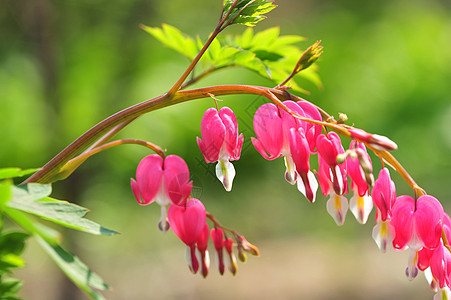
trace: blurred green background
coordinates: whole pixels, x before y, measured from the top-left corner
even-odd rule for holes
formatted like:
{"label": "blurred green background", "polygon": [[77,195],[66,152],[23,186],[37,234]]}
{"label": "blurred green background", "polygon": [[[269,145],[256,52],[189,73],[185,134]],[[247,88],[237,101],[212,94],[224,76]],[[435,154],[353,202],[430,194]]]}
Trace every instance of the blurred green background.
{"label": "blurred green background", "polygon": [[[186,159],[196,187],[194,193],[221,222],[238,230],[261,249],[261,258],[249,257],[247,264],[240,264],[237,277],[226,274],[220,279],[213,262],[208,279],[190,275],[184,259],[184,245],[170,232],[163,236],[158,230],[159,208],[155,205],[142,207],[137,204],[129,187],[129,178],[134,177],[137,163],[150,152],[139,147],[127,145],[107,151],[91,159],[66,181],[54,184],[55,197],[75,202],[91,209],[88,217],[123,234],[115,237],[95,237],[67,230],[65,244],[113,286],[114,290],[105,293],[107,299],[340,299],[430,299],[433,295],[422,275],[411,284],[405,278],[406,253],[381,254],[371,238],[374,216],[373,212],[367,225],[358,225],[351,213],[342,229],[337,227],[325,210],[325,199],[321,196],[313,206],[283,179],[284,166],[282,160],[266,161],[251,147],[252,113],[265,100],[254,96],[229,96],[221,104],[234,108],[246,140],[241,160],[234,163],[237,173],[232,193],[227,193],[212,175],[215,166],[205,164],[195,141],[200,132],[200,121],[204,111],[213,104],[210,100],[199,100],[164,109],[142,117],[118,135],[123,138],[138,138],[153,142]],[[137,25],[159,26],[164,22],[180,28],[183,32],[205,38],[215,26],[220,9],[221,0],[118,0],[114,1],[98,0],[0,0],[0,167],[39,167],[90,127],[118,110],[161,94],[168,90],[188,65],[186,59],[161,45]],[[451,3],[447,0],[358,1],[354,0],[276,0],[279,6],[255,30],[280,26],[281,33],[302,35],[310,39],[299,47],[304,48],[320,38],[325,49],[319,64],[324,89],[305,83],[310,95],[301,95],[336,116],[341,112],[348,114],[349,123],[389,137],[398,143],[399,149],[395,154],[423,189],[440,199],[448,212],[450,208],[448,185],[451,179],[451,130]],[[86,299],[44,255],[31,239],[26,252],[27,267],[17,273],[25,282],[21,295],[26,299]],[[219,72],[195,85],[246,84],[275,85],[250,71],[231,69]],[[393,175],[399,194],[413,194],[399,176]],[[227,29],[226,33],[238,33],[245,29],[237,26]],[[377,171],[381,163],[374,161]]]}

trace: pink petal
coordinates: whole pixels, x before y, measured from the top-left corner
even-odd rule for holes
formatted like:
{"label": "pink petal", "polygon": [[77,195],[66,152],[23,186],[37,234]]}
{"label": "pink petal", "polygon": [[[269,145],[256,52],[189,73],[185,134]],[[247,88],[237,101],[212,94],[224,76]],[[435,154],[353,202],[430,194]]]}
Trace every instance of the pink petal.
{"label": "pink petal", "polygon": [[171,199],[172,203],[178,205],[183,203],[190,194],[192,189],[192,182],[189,181],[189,176],[190,176],[188,167],[185,162],[181,157],[174,155],[170,155],[165,158],[164,163],[164,178],[165,188],[170,199]]}
{"label": "pink petal", "polygon": [[412,197],[408,196],[401,196],[397,198],[395,203],[392,209],[392,216],[391,223],[395,230],[395,237],[393,243],[394,248],[399,249],[404,249],[410,241],[412,237],[414,229],[413,224],[413,217],[415,206],[415,201]]}
{"label": "pink petal", "polygon": [[268,160],[272,160],[277,158],[281,156],[281,154],[280,154],[273,156],[268,155],[262,143],[258,139],[251,137],[251,141],[255,148],[264,158]]}
{"label": "pink petal", "polygon": [[259,107],[254,116],[253,122],[254,130],[260,145],[259,149],[256,147],[259,152],[263,155],[262,149],[270,155],[268,157],[276,158],[281,156],[281,152],[283,145],[284,140],[283,138],[282,121],[278,109],[275,105],[270,103],[266,103]]}
{"label": "pink petal", "polygon": [[372,193],[371,193],[374,205],[376,206],[380,213],[381,220],[383,221],[387,220],[390,216],[392,207],[396,199],[396,191],[394,183],[391,179],[389,171],[387,168],[383,168],[380,172],[378,177],[373,188]]}
{"label": "pink petal", "polygon": [[[315,150],[317,138],[321,133],[323,127],[320,125],[304,122],[304,126],[307,138],[309,145],[311,153],[315,153]],[[321,114],[315,106],[309,102],[305,101],[298,101],[297,103],[301,108],[304,112],[305,116],[311,119],[321,121],[322,119]]]}
{"label": "pink petal", "polygon": [[[353,185],[357,186],[359,196],[364,196],[367,192],[369,190],[368,185],[366,181],[364,172],[363,171],[358,158],[356,157],[354,158],[349,156],[347,159],[347,172],[352,181]],[[371,162],[370,158],[363,143],[357,143],[353,140],[350,145],[350,149],[357,147],[363,150],[369,162]]]}
{"label": "pink petal", "polygon": [[197,247],[202,253],[202,251],[205,252],[206,251],[208,247],[208,243],[209,239],[210,231],[207,223],[205,223],[205,224],[199,239],[197,242]]}
{"label": "pink petal", "polygon": [[415,215],[415,229],[419,237],[427,248],[436,248],[439,244],[442,232],[442,228],[441,221],[444,213],[443,208],[440,202],[435,198],[431,196],[425,195],[420,197],[417,201]]}
{"label": "pink petal", "polygon": [[150,203],[152,202],[144,202],[142,198],[141,197],[139,190],[139,187],[136,181],[132,178],[131,177],[131,182],[130,182],[132,190],[137,201],[140,205],[145,205]]}
{"label": "pink petal", "polygon": [[449,251],[445,248],[444,247],[442,243],[440,241],[440,245],[434,250],[430,259],[430,262],[431,272],[433,276],[438,282],[440,288],[443,288],[449,281],[447,274],[447,265],[445,261],[445,251],[449,253]]}
{"label": "pink petal", "polygon": [[230,161],[237,160],[239,160],[244,140],[244,138],[243,134],[240,134],[238,138],[236,148],[235,147],[233,155],[230,159]]}
{"label": "pink petal", "polygon": [[148,204],[152,202],[157,194],[160,188],[163,172],[162,168],[163,160],[159,155],[153,154],[146,157],[142,159],[137,168],[136,177],[136,181],[138,188],[135,188],[135,190],[139,190],[140,196],[141,194],[143,204]]}
{"label": "pink petal", "polygon": [[226,149],[227,153],[229,157],[233,157],[237,146],[238,140],[238,125],[237,120],[235,115],[231,109],[227,107],[223,107],[219,112],[219,116],[223,123],[225,127],[225,134],[224,145]]}
{"label": "pink petal", "polygon": [[226,128],[223,123],[219,116],[218,111],[214,108],[209,108],[205,113],[202,119],[201,124],[201,132],[203,141],[205,145],[203,153],[205,160],[213,161],[213,162],[218,160],[220,151],[225,139],[226,135]]}
{"label": "pink petal", "polygon": [[296,169],[299,174],[308,172],[310,168],[309,162],[310,152],[308,143],[306,138],[304,132],[303,128],[297,128],[299,129],[291,128],[289,138],[291,153],[291,155],[296,167]]}
{"label": "pink petal", "polygon": [[190,246],[195,244],[200,238],[206,222],[206,213],[204,205],[197,199],[193,198],[189,198],[186,203],[186,207],[173,205],[170,205],[168,212],[168,217],[171,228],[174,232],[186,245]]}
{"label": "pink petal", "polygon": [[323,134],[319,135],[317,141],[317,148],[320,156],[325,160],[328,165],[333,166],[337,165],[336,158],[339,153],[344,153],[344,149],[342,148],[340,139],[337,134],[333,132],[329,132],[327,136]]}
{"label": "pink petal", "polygon": [[[293,128],[298,128],[301,124],[301,120],[296,118],[279,108],[279,113],[281,117],[282,121],[282,128],[283,144],[282,151],[289,151],[290,147],[289,146],[289,142],[290,130]],[[293,101],[288,100],[283,102],[284,105],[293,112],[301,116],[305,116],[303,110]]]}
{"label": "pink petal", "polygon": [[329,166],[324,159],[323,159],[318,154],[318,160],[319,168],[318,179],[322,193],[325,196],[329,195],[330,189],[330,187],[332,180],[330,176],[330,168]]}
{"label": "pink petal", "polygon": [[206,162],[206,163],[210,163],[215,161],[216,160],[212,160],[209,156],[209,153],[207,151],[207,147],[203,141],[198,137],[196,137],[196,140],[199,148]]}

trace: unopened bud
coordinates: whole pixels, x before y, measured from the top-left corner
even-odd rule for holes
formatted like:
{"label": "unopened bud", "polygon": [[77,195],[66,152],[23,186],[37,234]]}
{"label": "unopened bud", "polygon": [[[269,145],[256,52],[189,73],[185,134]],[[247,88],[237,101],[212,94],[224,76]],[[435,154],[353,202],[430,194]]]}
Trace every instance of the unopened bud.
{"label": "unopened bud", "polygon": [[359,160],[360,165],[363,170],[365,174],[371,174],[373,170],[372,165],[366,154],[364,150],[360,148],[356,148],[355,151]]}
{"label": "unopened bud", "polygon": [[346,159],[348,155],[345,153],[341,153],[343,154],[338,154],[336,158],[336,160],[337,164],[341,164],[344,163],[344,162]]}
{"label": "unopened bud", "polygon": [[348,129],[348,131],[351,135],[354,138],[369,145],[378,150],[385,151],[390,151],[395,150],[398,148],[396,143],[392,141],[388,138],[387,137],[375,134],[371,134],[361,129],[353,128],[352,129]]}
{"label": "unopened bud", "polygon": [[319,45],[321,41],[317,41],[303,52],[297,64],[296,69],[295,68],[296,72],[297,73],[311,66],[319,57],[323,52],[322,51],[323,47]]}
{"label": "unopened bud", "polygon": [[230,238],[229,238],[225,240],[224,245],[226,249],[226,251],[228,255],[228,259],[226,259],[226,263],[229,270],[233,275],[236,275],[237,269],[237,264],[235,256],[233,252],[233,240]]}
{"label": "unopened bud", "polygon": [[245,261],[246,263],[247,257],[245,253],[244,254],[243,248],[241,243],[238,243],[237,247],[238,253],[238,257],[240,261],[244,263]]}
{"label": "unopened bud", "polygon": [[248,242],[244,237],[245,236],[240,236],[239,241],[238,241],[242,246],[244,251],[245,251],[255,256],[259,256],[260,254],[258,248],[254,245]]}
{"label": "unopened bud", "polygon": [[337,123],[342,124],[346,123],[347,119],[348,121],[348,116],[344,113],[339,113],[339,118],[337,122]]}
{"label": "unopened bud", "polygon": [[374,185],[374,175],[371,173],[365,173],[365,179],[368,186],[371,187]]}

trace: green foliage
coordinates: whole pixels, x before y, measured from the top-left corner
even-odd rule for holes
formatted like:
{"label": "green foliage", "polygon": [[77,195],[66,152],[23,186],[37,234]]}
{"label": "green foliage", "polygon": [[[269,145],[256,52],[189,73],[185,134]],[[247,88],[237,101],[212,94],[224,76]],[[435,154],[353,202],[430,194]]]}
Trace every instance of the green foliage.
{"label": "green foliage", "polygon": [[21,299],[15,295],[20,289],[22,286],[22,281],[18,279],[11,278],[7,278],[5,279],[0,281],[0,300],[12,300]]}
{"label": "green foliage", "polygon": [[[22,285],[19,280],[10,278],[2,279],[3,274],[11,274],[11,269],[22,267],[26,264],[20,256],[25,247],[25,240],[31,235],[36,238],[39,244],[65,274],[81,289],[94,299],[103,299],[102,295],[94,289],[105,290],[110,288],[103,280],[76,257],[60,246],[61,235],[56,231],[38,222],[23,212],[36,216],[48,221],[74,229],[97,235],[110,235],[118,233],[105,228],[94,222],[83,218],[89,210],[77,205],[48,197],[52,193],[51,185],[46,185],[34,183],[18,186],[13,185],[12,180],[2,180],[0,184],[0,207],[2,212],[10,218],[27,232],[11,232],[6,234],[0,233],[0,299],[20,299],[15,295]],[[23,176],[34,172],[36,170],[27,170],[23,171],[17,168],[0,169],[0,177],[7,178]]]}
{"label": "green foliage", "polygon": [[272,10],[277,7],[272,2],[264,0],[225,0],[223,4],[223,13],[222,18],[225,18],[227,16],[226,22],[230,22],[230,24],[239,24],[247,26],[255,26],[257,23],[266,18],[264,15]]}
{"label": "green foliage", "polygon": [[149,33],[166,46],[184,55],[192,61],[199,51],[197,47],[196,43],[190,36],[184,35],[181,31],[174,27],[166,24],[162,24],[162,28],[154,27],[149,27],[144,25],[140,25],[142,29]]}
{"label": "green foliage", "polygon": [[[297,35],[288,35],[280,36],[280,31],[278,27],[273,27],[257,33],[251,28],[247,28],[243,34],[234,36],[230,35],[220,36],[213,41],[198,65],[197,73],[194,78],[200,78],[214,71],[228,67],[239,66],[247,68],[256,72],[264,77],[272,80],[276,84],[280,83],[292,72],[303,52],[296,44],[305,40],[305,38]],[[182,33],[176,28],[167,24],[163,24],[162,28],[142,26],[142,28],[153,36],[164,45],[178,52],[192,60],[196,54],[204,45],[202,41],[198,38],[196,40]],[[303,78],[312,82],[318,86],[323,86],[316,71],[318,69],[314,66],[304,70],[296,75],[289,85],[292,89],[305,93],[306,91],[299,86],[295,79]]]}
{"label": "green foliage", "polygon": [[31,169],[23,170],[19,168],[2,168],[4,169],[0,169],[0,180],[3,179],[11,178],[20,177],[33,173],[39,170],[40,169]]}
{"label": "green foliage", "polygon": [[92,288],[103,290],[108,290],[109,286],[95,273],[94,273],[82,262],[75,256],[65,250],[59,245],[54,245],[49,243],[39,235],[35,234],[34,236],[41,246],[64,273],[81,289],[94,299],[104,299],[102,295]]}
{"label": "green foliage", "polygon": [[8,202],[8,206],[37,216],[39,217],[67,227],[97,235],[109,235],[118,234],[115,231],[105,228],[94,222],[83,218],[87,214],[89,210],[83,207],[71,203],[47,197],[51,191],[50,185],[28,184],[25,188],[13,187],[13,198]]}

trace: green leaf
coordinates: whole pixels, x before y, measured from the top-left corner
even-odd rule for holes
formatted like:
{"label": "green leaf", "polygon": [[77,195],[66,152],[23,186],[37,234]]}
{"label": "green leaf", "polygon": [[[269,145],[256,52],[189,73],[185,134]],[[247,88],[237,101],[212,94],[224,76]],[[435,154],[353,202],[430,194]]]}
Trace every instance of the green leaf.
{"label": "green leaf", "polygon": [[53,244],[57,244],[60,240],[61,236],[59,232],[53,229],[42,224],[38,223],[33,220],[27,215],[16,209],[10,208],[5,208],[5,212],[11,219],[28,232],[34,234],[34,233],[38,234],[42,237],[48,242]]}
{"label": "green leaf", "polygon": [[12,193],[13,195],[11,201],[20,202],[30,202],[44,198],[50,195],[52,190],[50,184],[28,183],[30,184],[24,185],[19,187],[15,186],[12,187]]}
{"label": "green leaf", "polygon": [[5,179],[10,178],[21,177],[30,174],[34,173],[40,169],[29,169],[23,170],[19,168],[3,168],[1,169],[0,170],[0,179]]}
{"label": "green leaf", "polygon": [[241,0],[237,1],[233,6],[234,0],[225,0],[223,6],[223,13],[222,18],[228,17],[225,22],[230,22],[230,24],[239,24],[247,26],[254,26],[260,21],[266,18],[265,14],[277,7],[272,3],[274,2],[263,0]]}
{"label": "green leaf", "polygon": [[[0,285],[0,299],[15,299],[13,298],[5,298],[8,297],[13,297],[21,288],[23,284],[21,280],[13,278],[9,278],[1,280]],[[18,299],[17,296],[16,299]]]}
{"label": "green leaf", "polygon": [[106,228],[90,220],[83,218],[90,211],[83,207],[67,202],[47,197],[43,199],[34,200],[30,199],[25,199],[22,197],[20,202],[14,197],[8,204],[9,207],[13,208],[32,214],[49,221],[74,229],[98,235],[110,235],[117,234],[117,232]]}
{"label": "green leaf", "polygon": [[26,233],[20,232],[9,232],[11,233],[4,234],[0,236],[0,256],[5,255],[3,254],[11,253],[16,255],[20,255],[23,251],[25,246],[25,240],[30,236]]}
{"label": "green leaf", "polygon": [[[11,197],[11,188],[12,184],[10,181],[6,180],[4,181],[0,181],[0,211],[3,211],[6,204],[10,199]],[[0,228],[2,227],[1,225]],[[1,223],[1,219],[0,221]]]}
{"label": "green leaf", "polygon": [[36,233],[35,237],[41,246],[58,266],[77,286],[88,294],[92,298],[98,300],[105,299],[99,292],[93,289],[106,290],[110,289],[107,283],[104,282],[97,274],[93,272],[82,262],[75,256],[68,252],[59,245],[54,245],[50,244]]}
{"label": "green leaf", "polygon": [[17,255],[13,254],[6,254],[1,256],[0,257],[0,269],[2,270],[6,270],[12,268],[20,268],[24,266],[25,266],[25,262],[23,258]]}
{"label": "green leaf", "polygon": [[150,27],[143,25],[141,25],[142,30],[143,29],[154,37],[166,46],[182,54],[187,57],[191,60],[196,56],[199,50],[194,39],[184,34],[177,28],[167,24],[162,24],[162,28],[154,27]]}

